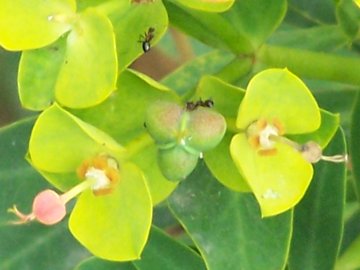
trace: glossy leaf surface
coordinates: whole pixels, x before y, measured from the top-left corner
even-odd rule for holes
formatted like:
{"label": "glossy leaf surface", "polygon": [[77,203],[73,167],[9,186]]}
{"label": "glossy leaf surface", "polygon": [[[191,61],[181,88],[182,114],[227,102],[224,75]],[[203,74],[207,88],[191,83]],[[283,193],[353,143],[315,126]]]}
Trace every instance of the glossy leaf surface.
{"label": "glossy leaf surface", "polygon": [[[251,194],[233,192],[219,184],[210,174],[202,162],[190,177],[180,185],[169,199],[169,205],[176,216],[197,246],[206,263],[207,269],[217,270],[224,269],[272,269],[276,270],[281,269],[285,266],[290,240],[292,221],[292,213],[288,212],[273,218],[262,219],[256,202]],[[262,254],[261,260],[259,260],[259,254]]]}
{"label": "glossy leaf surface", "polygon": [[25,0],[20,0],[16,1],[10,0],[1,0],[0,3],[1,7],[0,12],[0,27],[1,31],[0,40],[0,45],[9,50],[25,50],[43,47],[53,42],[63,34],[71,29],[72,18],[75,14],[76,3],[75,0],[58,0],[46,2],[39,0],[33,0],[29,1]]}
{"label": "glossy leaf surface", "polygon": [[[314,178],[306,194],[301,202],[295,207],[294,214],[294,229],[290,251],[289,266],[290,270],[302,269],[317,270],[321,270],[334,269],[335,262],[337,257],[342,237],[345,200],[345,187],[346,175],[344,163],[338,164],[322,161],[315,165],[315,169]],[[338,130],[337,134],[326,150],[325,154],[330,155],[346,153],[345,139],[342,131]]]}
{"label": "glossy leaf surface", "polygon": [[350,151],[353,167],[354,184],[355,192],[357,196],[357,200],[360,201],[360,151],[359,153],[360,145],[360,139],[359,141],[360,135],[360,95],[358,94],[357,93],[355,104],[353,111],[351,124]]}
{"label": "glossy leaf surface", "polygon": [[195,37],[205,43],[218,48],[225,49],[225,48],[237,53],[250,53],[260,46],[264,41],[276,28],[280,23],[286,11],[286,1],[281,0],[271,1],[258,0],[252,1],[247,0],[245,1],[235,1],[233,6],[229,11],[219,14],[211,14],[199,11],[190,10],[170,2],[165,2],[169,13],[169,17],[171,22],[182,29],[189,34]]}
{"label": "glossy leaf surface", "polygon": [[10,126],[0,129],[0,166],[1,174],[0,181],[1,185],[0,194],[1,198],[0,211],[0,269],[31,269],[48,270],[50,265],[53,270],[71,270],[78,261],[83,259],[89,255],[87,251],[82,247],[77,242],[68,231],[66,221],[52,227],[42,225],[35,222],[27,225],[21,226],[10,225],[9,222],[17,219],[6,210],[16,204],[18,208],[26,213],[30,212],[33,198],[39,191],[51,187],[26,161],[24,157],[27,151],[29,136],[34,123],[34,119],[28,119],[17,122]]}

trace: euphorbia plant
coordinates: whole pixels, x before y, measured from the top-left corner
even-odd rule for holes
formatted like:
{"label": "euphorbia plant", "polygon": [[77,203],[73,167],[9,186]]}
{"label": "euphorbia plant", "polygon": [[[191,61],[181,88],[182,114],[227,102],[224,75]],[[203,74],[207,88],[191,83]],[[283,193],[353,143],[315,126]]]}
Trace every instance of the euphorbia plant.
{"label": "euphorbia plant", "polygon": [[[345,163],[356,183],[359,177],[358,136],[359,101],[356,97],[352,120],[347,119],[355,95],[349,97],[360,83],[358,72],[359,11],[356,1],[319,2],[328,8],[317,12],[313,3],[279,0],[209,1],[157,0],[53,1],[49,2],[0,0],[0,45],[8,50],[22,51],[18,74],[19,95],[22,106],[39,114],[0,131],[0,181],[7,181],[0,193],[4,215],[0,215],[4,229],[0,234],[5,244],[0,247],[0,269],[21,269],[41,251],[41,263],[35,264],[40,270],[50,264],[62,268],[64,259],[75,258],[78,269],[210,269],[334,269],[348,269],[358,249],[356,244],[342,243],[345,208],[349,216],[359,208],[345,205]],[[169,20],[176,28],[173,40],[186,57],[189,48],[196,48],[194,59],[159,82],[129,67],[141,54],[151,55],[167,29]],[[203,42],[207,47],[185,42],[178,30]],[[169,43],[169,34],[158,46],[169,54],[175,50]],[[343,127],[351,139],[351,156],[348,161]],[[151,71],[163,65],[159,57],[151,60]],[[358,189],[356,184],[347,197],[354,204]],[[58,246],[65,238],[72,242],[65,249]],[[15,204],[9,211],[17,216],[5,215],[5,210]],[[50,241],[45,251],[37,246]],[[343,253],[336,264],[340,247]],[[78,264],[86,256],[93,257]],[[306,26],[319,23],[313,29]]]}

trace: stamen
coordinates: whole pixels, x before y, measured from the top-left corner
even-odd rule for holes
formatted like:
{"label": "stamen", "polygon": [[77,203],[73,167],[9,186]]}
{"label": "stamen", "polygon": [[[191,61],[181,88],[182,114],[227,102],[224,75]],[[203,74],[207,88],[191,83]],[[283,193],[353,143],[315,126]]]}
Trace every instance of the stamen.
{"label": "stamen", "polygon": [[275,126],[268,124],[267,124],[265,128],[259,133],[259,143],[261,148],[264,149],[270,149],[274,148],[274,146],[275,142],[269,137],[278,136],[278,130]]}
{"label": "stamen", "polygon": [[84,161],[82,165],[78,168],[77,172],[80,178],[85,179],[91,181],[91,188],[95,195],[102,195],[110,193],[114,185],[117,181],[119,177],[119,166],[117,161],[113,158],[109,156],[105,155],[100,155],[89,161]]}

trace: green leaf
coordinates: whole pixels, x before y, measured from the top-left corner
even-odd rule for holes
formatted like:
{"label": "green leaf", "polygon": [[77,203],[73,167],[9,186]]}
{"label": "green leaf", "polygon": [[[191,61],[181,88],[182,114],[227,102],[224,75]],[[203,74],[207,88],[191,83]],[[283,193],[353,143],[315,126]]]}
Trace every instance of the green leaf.
{"label": "green leaf", "polygon": [[205,270],[205,266],[200,256],[193,250],[176,241],[171,237],[170,237],[164,232],[157,228],[153,226],[150,236],[149,241],[143,252],[141,260],[135,261],[133,263],[137,269],[142,270],[151,270],[155,269],[170,270],[181,270],[185,269],[188,270]]}
{"label": "green leaf", "polygon": [[[328,51],[339,51],[340,49],[344,50],[348,45],[348,39],[344,35],[342,31],[339,26],[335,25],[321,25],[308,28],[300,28],[294,27],[282,29],[275,32],[269,39],[267,43],[282,46],[321,52]],[[299,42],[302,40],[306,40],[308,42]]]}
{"label": "green leaf", "polygon": [[360,260],[359,256],[360,244],[360,237],[358,236],[353,240],[351,244],[340,257],[337,261],[334,269],[337,270],[356,270],[360,268]]}
{"label": "green leaf", "polygon": [[[344,163],[338,164],[321,161],[315,165],[315,173],[314,178],[306,194],[300,203],[295,207],[294,214],[294,229],[290,251],[289,270],[303,269],[312,270],[333,269],[335,264],[342,237],[343,229],[343,218],[345,202],[345,192],[346,170]],[[327,155],[341,154],[346,153],[345,139],[343,131],[339,130],[327,150]]]}
{"label": "green leaf", "polygon": [[104,260],[102,260],[96,257],[92,257],[90,258],[85,260],[78,265],[75,269],[76,270],[100,270],[98,269],[105,270],[139,270],[131,263],[122,263]]}
{"label": "green leaf", "polygon": [[273,31],[277,28],[285,14],[286,8],[286,1],[282,0],[271,1],[261,0],[247,0],[245,1],[235,1],[234,5],[226,12],[219,14],[211,14],[199,11],[190,10],[170,2],[165,2],[169,13],[170,21],[175,25],[179,27],[189,34],[209,45],[222,49],[229,49],[235,53],[251,53],[258,48]]}
{"label": "green leaf", "polygon": [[106,270],[114,269],[125,270],[152,270],[156,269],[167,270],[198,270],[205,269],[205,266],[200,256],[190,249],[167,235],[159,229],[155,227],[152,227],[149,240],[143,252],[141,259],[127,263],[110,262],[95,258],[89,259],[80,264],[76,269],[79,270],[101,269]]}
{"label": "green leaf", "polygon": [[150,228],[152,216],[152,205],[150,195],[146,185],[145,180],[140,170],[136,166],[129,164],[121,164],[120,172],[121,178],[111,193],[103,196],[97,196],[90,190],[84,191],[80,196],[70,216],[69,225],[70,230],[77,240],[96,256],[105,259],[119,261],[123,261],[139,259],[147,240]]}
{"label": "green leaf", "polygon": [[357,95],[353,109],[353,113],[351,121],[350,140],[350,153],[352,161],[352,169],[354,180],[353,182],[358,201],[360,201],[360,150],[359,152],[360,146],[360,139],[359,141],[360,135],[360,96],[358,93]]}
{"label": "green leaf", "polygon": [[[106,153],[118,157],[124,149],[119,145],[113,139],[103,132],[82,121],[61,108],[56,103],[40,115],[36,122],[30,139],[29,148],[30,159],[33,165],[40,170],[50,173],[68,173],[76,172],[76,169],[87,159],[92,158],[100,153]],[[68,185],[73,185],[77,183],[76,178],[70,177],[68,179],[54,178],[48,179],[54,185],[60,187],[64,185],[63,181],[67,181]]]}
{"label": "green leaf", "polygon": [[[22,56],[19,68],[19,93],[23,106],[30,109],[39,110],[46,108],[54,99],[64,106],[76,108],[81,108],[95,105],[101,102],[107,98],[115,88],[117,72],[117,60],[115,46],[115,39],[111,23],[107,17],[97,12],[93,9],[88,9],[83,13],[79,14],[71,32],[70,31],[66,38],[61,38],[55,44],[45,48],[35,50],[25,51]],[[83,63],[86,58],[86,64]]]}
{"label": "green leaf", "polygon": [[286,17],[286,21],[290,24],[302,27],[308,27],[320,25],[328,25],[336,23],[334,9],[337,1],[320,0],[316,1],[310,0],[290,0],[288,4],[288,13]]}
{"label": "green leaf", "polygon": [[[262,219],[256,202],[251,194],[237,193],[231,191],[216,182],[202,162],[189,178],[180,185],[169,199],[169,204],[172,210],[196,245],[205,261],[208,270],[227,269],[272,269],[276,270],[283,269],[285,265],[290,242],[292,222],[292,212],[288,212],[273,218]],[[258,259],[261,253],[261,260]]]}
{"label": "green leaf", "polygon": [[210,0],[175,0],[178,2],[187,7],[194,9],[210,12],[221,12],[226,10],[230,8],[233,4],[235,0],[216,0],[218,1]]}
{"label": "green leaf", "polygon": [[260,119],[264,119],[268,122],[278,121],[283,129],[282,133],[289,134],[294,134],[310,132],[316,130],[320,125],[321,121],[320,112],[316,101],[307,87],[300,79],[286,69],[268,69],[255,75],[248,85],[246,94],[241,103],[236,124],[239,129],[246,129],[252,123]]}
{"label": "green leaf", "polygon": [[207,54],[197,57],[193,60],[186,64],[181,66],[180,68],[170,74],[162,80],[162,83],[173,89],[180,95],[184,94],[195,88],[198,82],[199,78],[203,75],[209,74],[213,74],[220,71],[230,63],[235,58],[231,53],[215,50]]}
{"label": "green leaf", "polygon": [[56,0],[48,2],[44,2],[40,0],[19,0],[15,1],[11,0],[0,0],[0,27],[1,31],[0,40],[0,45],[9,50],[25,50],[43,47],[53,42],[63,34],[71,29],[71,23],[76,7],[76,0]]}
{"label": "green leaf", "polygon": [[119,71],[123,71],[128,66],[137,58],[144,53],[142,47],[142,42],[150,27],[155,28],[154,37],[150,42],[151,46],[155,45],[165,33],[168,25],[168,20],[167,13],[162,1],[150,1],[139,3],[127,1],[126,5],[122,6],[115,12],[111,13],[109,17],[112,22],[114,28],[116,39],[116,48],[118,57]]}
{"label": "green leaf", "polygon": [[351,0],[339,0],[341,1],[337,1],[336,10],[336,14],[338,22],[344,32],[351,40],[360,38],[360,9],[357,7],[355,2]]}
{"label": "green leaf", "polygon": [[30,133],[34,123],[34,118],[22,120],[11,125],[0,129],[0,176],[0,196],[1,200],[0,209],[0,269],[31,269],[48,270],[50,264],[52,269],[57,270],[72,269],[75,264],[80,260],[88,256],[88,252],[78,244],[68,231],[66,222],[50,227],[36,223],[32,223],[25,226],[18,226],[10,225],[9,222],[16,219],[12,214],[7,213],[7,209],[16,204],[18,208],[26,213],[30,212],[33,198],[40,191],[50,187],[48,183],[28,164],[24,158],[27,150]]}

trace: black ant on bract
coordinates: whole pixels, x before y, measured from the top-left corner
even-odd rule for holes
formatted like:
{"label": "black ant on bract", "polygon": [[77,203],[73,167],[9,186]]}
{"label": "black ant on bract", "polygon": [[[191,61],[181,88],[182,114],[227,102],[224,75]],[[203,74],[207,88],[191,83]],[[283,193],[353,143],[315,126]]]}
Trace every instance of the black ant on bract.
{"label": "black ant on bract", "polygon": [[145,53],[149,51],[151,47],[150,41],[151,43],[151,41],[154,37],[155,28],[151,27],[149,27],[148,31],[143,34],[145,35],[140,35],[138,42],[142,43],[142,48]]}
{"label": "black ant on bract", "polygon": [[186,110],[188,111],[192,111],[196,110],[199,106],[201,107],[205,107],[210,108],[214,106],[214,101],[212,99],[208,99],[203,101],[201,99],[195,102],[191,101],[186,102]]}

